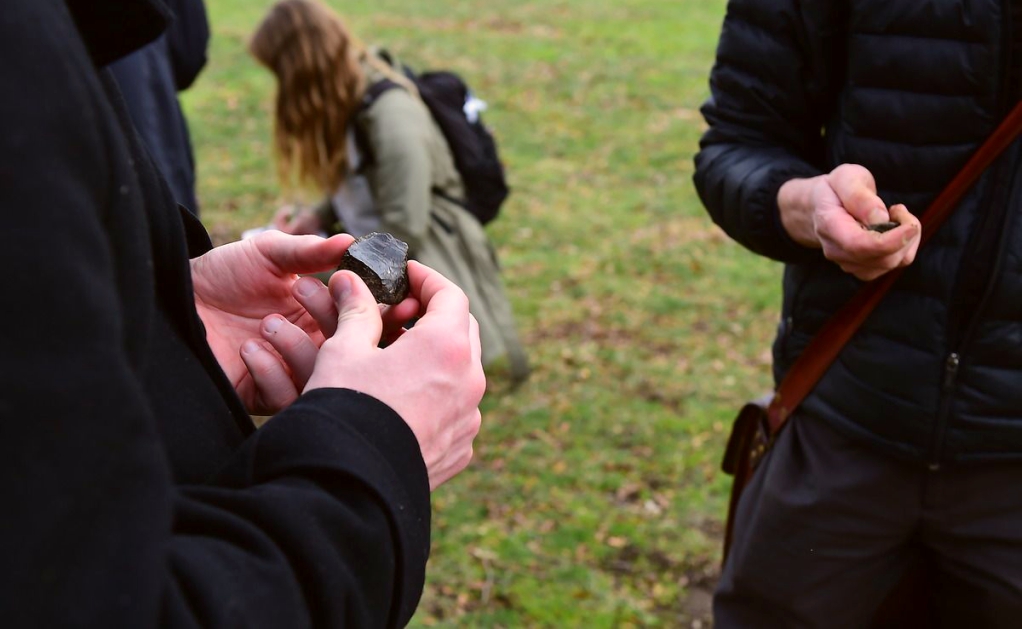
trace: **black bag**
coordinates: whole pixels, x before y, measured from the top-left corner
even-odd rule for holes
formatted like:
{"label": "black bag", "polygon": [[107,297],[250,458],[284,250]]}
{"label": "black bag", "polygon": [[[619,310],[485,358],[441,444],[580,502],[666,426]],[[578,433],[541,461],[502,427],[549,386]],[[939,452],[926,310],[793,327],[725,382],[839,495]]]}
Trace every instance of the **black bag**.
{"label": "black bag", "polygon": [[[416,74],[406,67],[402,71],[415,85],[423,102],[440,128],[450,148],[457,169],[463,181],[466,199],[453,199],[435,187],[434,193],[465,208],[484,225],[493,220],[510,191],[506,181],[503,166],[498,156],[495,139],[479,117],[470,120],[464,109],[471,96],[469,88],[457,74],[447,71],[434,71]],[[401,87],[397,82],[385,79],[372,84],[366,91],[361,106],[364,111],[381,95],[392,88]],[[372,158],[363,139],[356,138],[368,164]]]}

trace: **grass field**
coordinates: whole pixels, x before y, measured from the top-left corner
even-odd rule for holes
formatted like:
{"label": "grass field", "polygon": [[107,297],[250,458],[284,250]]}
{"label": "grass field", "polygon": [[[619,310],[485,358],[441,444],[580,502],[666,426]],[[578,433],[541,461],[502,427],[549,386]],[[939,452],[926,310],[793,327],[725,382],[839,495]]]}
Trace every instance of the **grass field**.
{"label": "grass field", "polygon": [[[697,109],[707,94],[707,79],[724,10],[724,0],[440,0],[418,3],[393,0],[333,1],[365,41],[384,44],[415,68],[454,68],[490,103],[485,119],[497,135],[514,192],[498,220],[487,228],[501,255],[506,282],[536,370],[529,381],[515,391],[495,377],[484,403],[484,424],[470,470],[434,493],[434,541],[424,596],[413,627],[547,627],[710,626],[708,600],[716,575],[728,480],[717,469],[731,417],[740,403],[769,387],[769,345],[779,300],[779,268],[733,245],[705,216],[691,183],[692,160],[703,125]],[[234,240],[243,229],[266,222],[279,204],[314,197],[280,189],[269,152],[272,78],[245,55],[245,41],[269,3],[258,0],[212,0],[208,3],[214,32],[209,66],[184,99],[196,150],[204,221],[218,241]]]}

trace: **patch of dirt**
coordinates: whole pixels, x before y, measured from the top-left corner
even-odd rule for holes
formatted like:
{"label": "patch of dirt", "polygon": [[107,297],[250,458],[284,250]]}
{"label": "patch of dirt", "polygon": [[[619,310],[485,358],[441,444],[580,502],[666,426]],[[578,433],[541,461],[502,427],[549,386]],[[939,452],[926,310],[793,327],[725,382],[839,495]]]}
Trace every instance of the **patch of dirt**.
{"label": "patch of dirt", "polygon": [[719,567],[709,559],[694,563],[684,563],[674,560],[665,553],[656,549],[644,550],[633,544],[627,544],[603,562],[602,568],[620,578],[652,584],[656,582],[675,582],[684,589],[683,594],[668,603],[658,603],[655,607],[658,616],[670,620],[672,626],[700,629],[712,627],[712,597],[719,575]]}

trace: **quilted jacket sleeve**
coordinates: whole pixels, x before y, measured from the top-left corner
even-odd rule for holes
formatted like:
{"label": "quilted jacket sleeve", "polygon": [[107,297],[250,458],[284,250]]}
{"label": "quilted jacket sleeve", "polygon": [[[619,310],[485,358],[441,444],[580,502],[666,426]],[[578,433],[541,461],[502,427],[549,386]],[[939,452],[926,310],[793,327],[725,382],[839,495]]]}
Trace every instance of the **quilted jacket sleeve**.
{"label": "quilted jacket sleeve", "polygon": [[694,178],[699,195],[715,223],[722,227],[731,237],[754,252],[786,263],[816,259],[818,252],[799,245],[789,238],[779,221],[776,198],[780,186],[789,179],[815,176],[825,171],[823,131],[834,102],[837,79],[839,9],[825,0],[802,2],[794,0],[730,0],[710,80],[711,95],[701,110],[709,126],[700,143]]}

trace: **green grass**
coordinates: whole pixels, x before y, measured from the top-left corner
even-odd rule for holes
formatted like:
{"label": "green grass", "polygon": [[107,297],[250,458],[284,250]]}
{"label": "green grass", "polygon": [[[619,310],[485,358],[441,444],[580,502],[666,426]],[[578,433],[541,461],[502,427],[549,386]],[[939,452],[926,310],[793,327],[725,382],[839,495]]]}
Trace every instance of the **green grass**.
{"label": "green grass", "polygon": [[[489,232],[500,252],[507,285],[536,369],[531,380],[514,391],[496,377],[484,402],[484,424],[470,470],[434,493],[434,541],[425,592],[414,627],[547,627],[708,626],[707,593],[715,580],[728,481],[717,469],[731,417],[741,402],[769,388],[769,347],[778,305],[779,269],[734,245],[705,216],[691,183],[692,159],[703,124],[697,110],[705,96],[725,0],[447,0],[419,3],[391,0],[334,2],[364,41],[384,44],[413,67],[459,70],[491,107],[484,117],[498,138],[514,192]],[[279,204],[305,197],[279,188],[269,150],[272,79],[245,54],[245,40],[270,3],[250,0],[218,0],[208,3],[214,32],[209,66],[184,99],[196,149],[204,221],[218,241],[234,240],[243,229],[266,222]]]}

